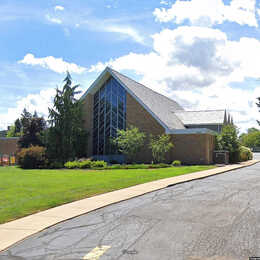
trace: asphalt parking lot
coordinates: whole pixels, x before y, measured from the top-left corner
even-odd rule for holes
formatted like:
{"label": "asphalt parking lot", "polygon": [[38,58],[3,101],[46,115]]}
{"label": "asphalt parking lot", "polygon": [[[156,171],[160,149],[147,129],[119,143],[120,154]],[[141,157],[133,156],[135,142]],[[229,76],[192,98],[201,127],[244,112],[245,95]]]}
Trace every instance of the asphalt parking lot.
{"label": "asphalt parking lot", "polygon": [[183,259],[192,260],[244,260],[251,256],[260,256],[260,163],[255,165],[203,179],[180,184],[106,207],[56,225],[45,230],[23,241],[0,253],[0,259],[7,260],[11,259],[20,260],[93,259],[108,259],[173,260]]}

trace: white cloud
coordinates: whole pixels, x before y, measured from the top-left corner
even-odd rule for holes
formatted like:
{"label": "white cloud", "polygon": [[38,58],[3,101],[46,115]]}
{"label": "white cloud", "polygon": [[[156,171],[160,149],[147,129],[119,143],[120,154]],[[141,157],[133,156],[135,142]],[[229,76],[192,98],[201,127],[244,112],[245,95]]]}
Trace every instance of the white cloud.
{"label": "white cloud", "polygon": [[225,5],[222,0],[212,0],[208,1],[202,0],[194,0],[188,1],[178,0],[169,8],[156,8],[153,13],[157,21],[164,22],[174,21],[177,24],[181,24],[187,20],[193,25],[203,25],[210,26],[216,24],[220,24],[224,22],[224,21],[235,22],[241,25],[246,25],[256,27],[258,27],[258,25],[255,14],[256,8],[256,0],[232,0],[229,5]]}
{"label": "white cloud", "polygon": [[232,87],[232,82],[244,82],[248,77],[259,78],[260,56],[260,41],[252,38],[242,38],[238,41],[230,41],[227,37],[225,33],[219,30],[205,27],[183,26],[173,30],[166,29],[157,34],[153,35],[154,44],[152,52],[145,54],[129,53],[129,54],[104,63],[100,62],[90,68],[90,71],[101,71],[108,65],[119,71],[126,70],[131,70],[141,77],[141,82],[146,85],[159,92],[175,99],[187,109],[221,109],[226,108],[230,110],[234,115],[236,122],[243,130],[248,126],[255,125],[259,114],[255,104],[256,99],[260,94],[258,88],[254,89],[240,89]]}
{"label": "white cloud", "polygon": [[125,25],[125,24],[109,20],[99,20],[95,19],[93,20],[86,20],[82,22],[80,23],[82,24],[76,24],[76,28],[77,27],[81,26],[82,27],[86,26],[91,30],[99,32],[109,32],[118,34],[118,37],[115,37],[116,40],[120,40],[122,39],[129,38],[136,42],[137,42],[141,44],[145,44],[145,42],[144,38],[136,29],[129,25]]}
{"label": "white cloud", "polygon": [[160,3],[162,5],[169,5],[169,2],[164,0],[161,0]]}
{"label": "white cloud", "polygon": [[53,71],[59,73],[63,73],[67,71],[74,73],[81,74],[87,69],[74,63],[69,63],[65,61],[61,58],[56,58],[52,56],[48,56],[43,58],[36,58],[33,54],[27,53],[22,60],[18,61],[18,63],[20,63],[35,66],[37,65],[42,67]]}
{"label": "white cloud", "polygon": [[54,8],[55,11],[64,11],[64,7],[59,5],[56,5]]}
{"label": "white cloud", "polygon": [[144,39],[136,30],[129,26],[110,25],[109,25],[103,27],[104,31],[110,32],[119,33],[122,35],[124,35],[131,38],[135,41],[139,43],[144,44]]}
{"label": "white cloud", "polygon": [[56,92],[55,89],[45,89],[47,90],[43,90],[38,94],[30,94],[23,98],[18,100],[15,107],[13,108],[9,108],[7,112],[3,114],[0,114],[0,129],[7,129],[7,126],[12,125],[16,119],[20,116],[24,108],[26,108],[29,112],[33,113],[35,110],[41,116],[45,117],[47,120],[48,114],[48,107],[51,107],[53,102],[53,98]]}
{"label": "white cloud", "polygon": [[51,15],[47,14],[45,16],[48,21],[52,23],[58,24],[62,24],[62,20],[60,18],[49,16]]}

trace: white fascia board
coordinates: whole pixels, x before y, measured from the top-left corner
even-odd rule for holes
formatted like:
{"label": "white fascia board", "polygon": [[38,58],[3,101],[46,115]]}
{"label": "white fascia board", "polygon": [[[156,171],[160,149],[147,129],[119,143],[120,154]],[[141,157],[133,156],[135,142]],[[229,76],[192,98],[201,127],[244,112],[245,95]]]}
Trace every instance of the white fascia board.
{"label": "white fascia board", "polygon": [[167,127],[167,125],[162,122],[150,109],[150,108],[141,101],[127,86],[117,77],[109,67],[107,67],[108,70],[113,77],[119,82],[132,97],[135,98],[140,105],[144,107],[159,124],[164,127],[166,133],[171,130]]}
{"label": "white fascia board", "polygon": [[214,135],[218,134],[216,132],[206,128],[193,128],[189,129],[173,129],[166,133],[169,134],[209,134]]}

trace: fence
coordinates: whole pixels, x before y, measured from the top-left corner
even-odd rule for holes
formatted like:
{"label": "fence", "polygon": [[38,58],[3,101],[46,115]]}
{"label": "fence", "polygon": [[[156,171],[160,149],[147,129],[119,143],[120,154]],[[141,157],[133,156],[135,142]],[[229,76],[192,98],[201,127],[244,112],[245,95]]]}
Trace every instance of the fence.
{"label": "fence", "polygon": [[14,154],[0,154],[0,166],[8,166],[15,165],[16,163],[16,158]]}

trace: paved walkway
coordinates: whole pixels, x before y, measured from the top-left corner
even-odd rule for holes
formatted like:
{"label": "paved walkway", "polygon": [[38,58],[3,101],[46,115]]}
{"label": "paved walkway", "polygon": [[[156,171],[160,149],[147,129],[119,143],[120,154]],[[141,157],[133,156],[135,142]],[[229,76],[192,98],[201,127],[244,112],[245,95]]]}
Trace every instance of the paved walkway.
{"label": "paved walkway", "polygon": [[213,169],[170,178],[155,181],[112,192],[81,200],[67,204],[54,208],[26,217],[4,224],[0,225],[0,251],[3,250],[17,242],[26,238],[29,236],[58,223],[92,211],[114,203],[129,199],[135,197],[173,185],[207,177],[240,168],[252,165],[260,161],[258,160],[252,160],[244,163],[219,167]]}

